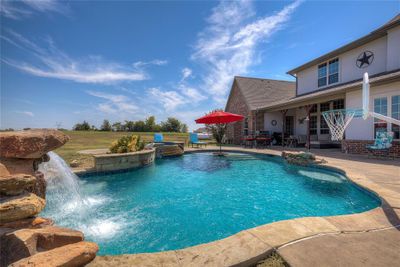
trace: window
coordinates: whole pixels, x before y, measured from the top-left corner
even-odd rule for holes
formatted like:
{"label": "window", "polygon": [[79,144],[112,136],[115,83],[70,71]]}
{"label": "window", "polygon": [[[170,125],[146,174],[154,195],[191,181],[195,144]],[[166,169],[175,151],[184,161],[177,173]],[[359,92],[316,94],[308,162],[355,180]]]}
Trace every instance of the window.
{"label": "window", "polygon": [[340,109],[344,109],[345,105],[344,107],[344,99],[337,99],[339,100],[334,100],[333,103],[333,109],[335,110]]}
{"label": "window", "polygon": [[[378,98],[374,99],[374,112],[387,116],[387,98],[385,97],[381,97],[383,98]],[[384,121],[377,118],[374,118],[374,136],[376,136],[376,132],[379,131],[387,131],[387,123]]]}
{"label": "window", "polygon": [[247,136],[249,132],[248,131],[248,118],[245,118],[244,121],[244,128],[243,126],[244,130],[244,136]]}
{"label": "window", "polygon": [[313,105],[310,110],[310,113],[316,113],[317,111],[317,104],[313,104]]}
{"label": "window", "polygon": [[[392,96],[391,101],[391,113],[392,111],[391,117],[395,119],[400,120],[400,95],[396,95],[398,96]],[[392,131],[394,134],[394,139],[400,139],[400,126],[398,125],[392,124]]]}
{"label": "window", "polygon": [[318,87],[321,87],[326,85],[327,83],[327,64],[325,63],[318,66]]}
{"label": "window", "polygon": [[324,102],[326,103],[321,103],[320,106],[320,112],[322,112],[330,110],[330,102]]}
{"label": "window", "polygon": [[310,135],[316,135],[317,133],[317,116],[310,116],[310,122],[309,120],[310,126]]}
{"label": "window", "polygon": [[292,116],[286,116],[285,119],[285,135],[289,135],[289,136],[294,134],[294,117]]}
{"label": "window", "polygon": [[336,59],[329,61],[329,84],[337,83],[339,80],[339,60],[337,57]]}
{"label": "window", "polygon": [[339,59],[338,58],[331,60],[328,62],[318,65],[318,87],[322,87],[327,85],[328,84],[333,84],[339,82]]}
{"label": "window", "polygon": [[330,132],[329,127],[326,121],[323,116],[324,115],[320,115],[320,134],[329,134]]}

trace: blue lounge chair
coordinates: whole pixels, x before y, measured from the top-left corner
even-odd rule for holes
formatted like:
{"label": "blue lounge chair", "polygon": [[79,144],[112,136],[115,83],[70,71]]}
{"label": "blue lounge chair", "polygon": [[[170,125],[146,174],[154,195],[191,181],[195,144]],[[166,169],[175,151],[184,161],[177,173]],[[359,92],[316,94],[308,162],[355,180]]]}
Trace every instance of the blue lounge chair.
{"label": "blue lounge chair", "polygon": [[189,142],[192,146],[197,145],[197,147],[202,146],[202,145],[207,146],[207,144],[208,143],[199,141],[197,133],[190,133],[190,140]]}
{"label": "blue lounge chair", "polygon": [[392,148],[393,136],[393,132],[379,131],[377,131],[375,141],[373,145],[367,145],[366,147],[369,152],[369,155],[376,155],[389,156],[389,150],[391,146]]}
{"label": "blue lounge chair", "polygon": [[164,142],[163,135],[162,133],[155,133],[154,136],[154,143],[160,143]]}

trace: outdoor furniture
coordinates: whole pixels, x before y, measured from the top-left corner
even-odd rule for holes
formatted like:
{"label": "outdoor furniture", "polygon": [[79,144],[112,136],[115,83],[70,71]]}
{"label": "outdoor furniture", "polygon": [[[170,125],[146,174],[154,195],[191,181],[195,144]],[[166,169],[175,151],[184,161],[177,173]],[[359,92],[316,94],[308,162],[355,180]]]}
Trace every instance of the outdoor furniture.
{"label": "outdoor furniture", "polygon": [[247,147],[248,147],[252,148],[255,144],[256,138],[250,135],[249,136],[245,136],[242,140],[242,146],[246,148]]}
{"label": "outdoor furniture", "polygon": [[373,145],[367,145],[366,147],[369,153],[368,156],[384,156],[389,157],[389,151],[391,146],[392,148],[393,136],[393,132],[379,131],[377,131],[375,141]]}
{"label": "outdoor furniture", "polygon": [[190,133],[189,138],[190,136],[189,144],[193,145],[191,146],[197,145],[197,147],[203,146],[201,145],[207,146],[207,143],[205,142],[199,141],[198,136],[198,134],[196,133]]}
{"label": "outdoor furniture", "polygon": [[305,146],[307,142],[307,136],[305,135],[298,135],[297,138],[297,143],[298,147],[300,145]]}
{"label": "outdoor furniture", "polygon": [[163,135],[162,133],[155,133],[153,138],[154,143],[160,143],[164,142]]}
{"label": "outdoor furniture", "polygon": [[285,142],[284,145],[288,147],[296,147],[297,145],[297,137],[296,137],[292,135],[288,136],[290,137],[285,138]]}
{"label": "outdoor furniture", "polygon": [[265,135],[259,135],[261,136],[256,136],[255,139],[256,147],[263,147],[267,148],[266,147],[271,145],[271,141],[272,141],[270,137]]}

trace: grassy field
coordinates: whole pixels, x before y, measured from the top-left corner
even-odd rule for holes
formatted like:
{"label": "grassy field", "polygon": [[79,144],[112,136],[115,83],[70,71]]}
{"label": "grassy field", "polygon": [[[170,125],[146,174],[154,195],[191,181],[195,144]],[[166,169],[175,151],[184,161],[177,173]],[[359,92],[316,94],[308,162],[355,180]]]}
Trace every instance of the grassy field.
{"label": "grassy field", "polygon": [[[70,141],[60,148],[55,151],[58,154],[65,160],[69,163],[73,160],[78,160],[82,166],[86,166],[91,164],[92,156],[78,154],[77,152],[81,150],[92,149],[105,148],[109,148],[112,142],[120,137],[125,135],[132,134],[140,135],[142,139],[147,142],[152,142],[154,133],[139,132],[141,133],[127,132],[111,132],[89,131],[62,131],[70,137]],[[187,133],[163,133],[164,139],[166,141],[182,141],[187,144],[189,137]]]}

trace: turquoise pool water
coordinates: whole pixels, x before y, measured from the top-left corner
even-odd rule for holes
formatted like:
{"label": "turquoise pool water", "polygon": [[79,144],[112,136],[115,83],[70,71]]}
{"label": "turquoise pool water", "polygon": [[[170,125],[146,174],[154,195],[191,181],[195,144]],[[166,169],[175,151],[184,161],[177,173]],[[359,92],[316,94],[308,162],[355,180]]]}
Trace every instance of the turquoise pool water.
{"label": "turquoise pool water", "polygon": [[285,165],[280,158],[247,154],[232,153],[225,157],[214,156],[210,153],[192,153],[181,157],[157,160],[154,165],[123,173],[116,174],[81,177],[79,183],[82,203],[59,202],[60,191],[50,187],[48,190],[46,211],[41,215],[53,217],[57,224],[82,230],[88,240],[96,241],[100,246],[99,255],[150,252],[162,251],[182,248],[223,238],[252,227],[281,220],[307,216],[323,216],[356,213],[365,211],[381,205],[378,198],[350,182],[342,174],[315,168],[304,168]]}

